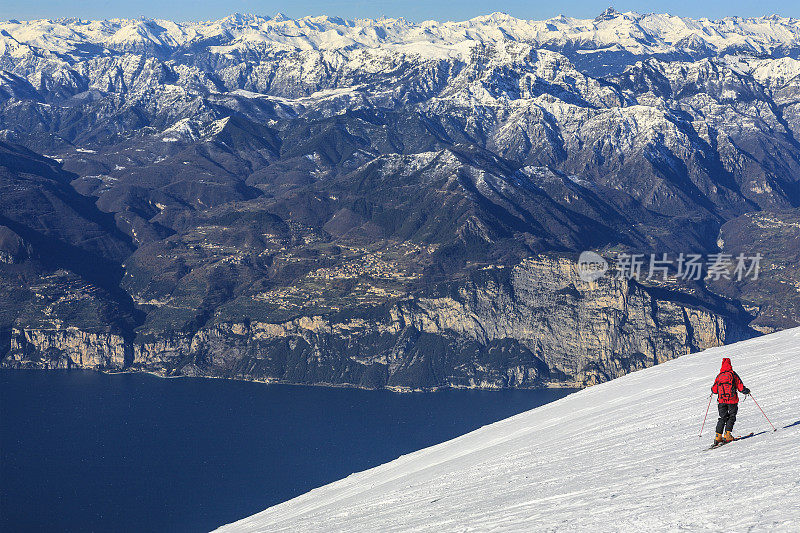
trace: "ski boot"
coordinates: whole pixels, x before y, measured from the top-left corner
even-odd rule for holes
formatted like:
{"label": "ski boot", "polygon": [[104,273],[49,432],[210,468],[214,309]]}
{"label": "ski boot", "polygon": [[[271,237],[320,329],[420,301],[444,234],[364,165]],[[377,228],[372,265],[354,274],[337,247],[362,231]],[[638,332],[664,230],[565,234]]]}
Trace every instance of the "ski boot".
{"label": "ski boot", "polygon": [[717,433],[715,434],[714,443],[712,444],[717,445],[721,443],[724,442],[724,439],[722,434],[721,433]]}
{"label": "ski boot", "polygon": [[726,443],[732,442],[734,439],[730,431],[726,431],[724,435],[724,439]]}

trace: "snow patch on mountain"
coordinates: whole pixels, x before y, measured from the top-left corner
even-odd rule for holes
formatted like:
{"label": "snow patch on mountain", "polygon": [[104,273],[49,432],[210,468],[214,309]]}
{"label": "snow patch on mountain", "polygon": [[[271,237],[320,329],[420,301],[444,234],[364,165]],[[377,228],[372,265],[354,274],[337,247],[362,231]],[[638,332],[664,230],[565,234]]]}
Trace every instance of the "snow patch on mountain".
{"label": "snow patch on mountain", "polygon": [[[418,531],[467,530],[517,531],[533,528],[544,531],[643,530],[740,531],[749,530],[796,531],[800,513],[797,503],[800,420],[796,407],[800,401],[796,377],[800,370],[800,327],[686,356],[584,390],[553,403],[482,428],[448,442],[401,457],[382,466],[356,474],[219,529],[223,531]],[[698,435],[711,384],[724,357],[731,357],[735,368],[779,430],[773,431],[750,397],[741,403],[735,434],[755,433],[754,437],[706,452],[713,436],[714,405],[701,439]]]}

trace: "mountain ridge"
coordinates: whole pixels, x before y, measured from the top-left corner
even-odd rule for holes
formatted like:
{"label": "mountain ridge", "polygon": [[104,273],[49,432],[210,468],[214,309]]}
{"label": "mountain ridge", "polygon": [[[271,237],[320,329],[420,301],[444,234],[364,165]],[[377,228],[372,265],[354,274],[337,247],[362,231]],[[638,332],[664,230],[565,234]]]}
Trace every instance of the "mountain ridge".
{"label": "mountain ridge", "polygon": [[[86,21],[78,19],[44,19],[1,23],[5,38],[19,43],[41,43],[43,49],[66,51],[65,45],[57,46],[59,40],[68,42],[72,39],[124,47],[130,43],[150,43],[157,46],[178,47],[220,38],[227,38],[231,41],[259,41],[303,48],[313,43],[317,49],[327,46],[342,48],[344,43],[356,46],[375,46],[394,42],[443,43],[454,44],[467,38],[481,42],[515,41],[545,43],[551,40],[575,41],[588,40],[598,44],[618,45],[633,52],[635,46],[657,46],[696,47],[698,42],[761,45],[764,52],[770,46],[795,46],[800,34],[800,20],[790,17],[782,18],[775,15],[762,17],[728,17],[712,20],[706,18],[696,19],[657,13],[618,12],[611,8],[594,19],[579,19],[561,15],[545,20],[525,20],[503,13],[495,13],[457,22],[428,20],[416,23],[401,18],[361,19],[348,20],[329,16],[310,16],[294,19],[282,16],[270,17],[251,14],[236,14],[215,21],[177,22],[161,19],[108,19],[101,21]],[[59,30],[63,35],[45,39],[45,35]],[[278,32],[279,29],[300,31],[294,35]],[[335,37],[321,35],[331,31],[338,33]],[[626,35],[631,41],[620,42],[620,37]],[[648,48],[649,53],[658,52],[658,48]],[[717,50],[726,48],[715,44]],[[627,31],[618,32],[619,26]]]}

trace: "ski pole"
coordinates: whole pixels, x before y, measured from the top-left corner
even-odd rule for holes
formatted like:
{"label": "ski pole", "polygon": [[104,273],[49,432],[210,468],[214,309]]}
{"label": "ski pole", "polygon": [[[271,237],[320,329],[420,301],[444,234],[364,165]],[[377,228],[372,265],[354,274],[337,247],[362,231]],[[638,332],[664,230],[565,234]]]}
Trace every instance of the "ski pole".
{"label": "ski pole", "polygon": [[713,397],[712,393],[709,397],[709,401],[705,415],[703,421],[700,432],[699,437],[702,437],[702,434],[709,410],[710,410],[711,401]]}
{"label": "ski pole", "polygon": [[778,430],[775,427],[761,408],[751,393],[749,397],[752,397],[754,402],[767,420],[772,427],[774,432]]}

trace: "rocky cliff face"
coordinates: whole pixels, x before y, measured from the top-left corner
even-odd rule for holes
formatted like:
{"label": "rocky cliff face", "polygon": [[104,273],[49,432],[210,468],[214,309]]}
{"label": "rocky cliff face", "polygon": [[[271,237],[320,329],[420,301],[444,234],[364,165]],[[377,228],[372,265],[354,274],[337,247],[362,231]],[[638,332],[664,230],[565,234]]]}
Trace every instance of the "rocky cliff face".
{"label": "rocky cliff face", "polygon": [[125,366],[127,346],[121,336],[110,333],[94,333],[82,331],[74,327],[70,327],[63,329],[32,329],[26,330],[12,329],[11,333],[9,354],[3,366],[23,368],[61,369],[82,368],[104,370],[121,370]]}
{"label": "rocky cliff face", "polygon": [[126,348],[134,355],[129,368],[156,372],[165,375],[198,375],[260,380],[411,389],[447,386],[496,388],[594,384],[698,350],[741,339],[748,334],[733,317],[716,314],[699,304],[695,307],[653,295],[649,289],[634,282],[604,277],[590,283],[579,278],[572,260],[540,257],[526,260],[512,268],[487,268],[475,274],[469,281],[448,287],[443,294],[405,299],[365,316],[310,316],[279,323],[214,322],[190,335],[178,335],[138,341],[127,347],[121,336],[92,334],[75,330],[13,330],[8,364],[45,367],[124,368]]}

